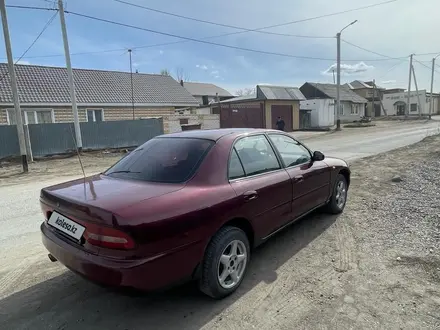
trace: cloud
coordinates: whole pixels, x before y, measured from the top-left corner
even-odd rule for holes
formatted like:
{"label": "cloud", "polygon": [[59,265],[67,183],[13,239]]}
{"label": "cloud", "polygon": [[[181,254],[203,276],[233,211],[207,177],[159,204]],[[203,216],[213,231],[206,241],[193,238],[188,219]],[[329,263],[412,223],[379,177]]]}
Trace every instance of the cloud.
{"label": "cloud", "polygon": [[211,75],[218,75],[219,73],[219,71],[217,70],[213,70],[215,71],[211,71]]}
{"label": "cloud", "polygon": [[[358,73],[361,73],[374,69],[374,66],[370,66],[364,63],[364,62],[360,62],[352,65],[350,64],[341,64],[341,75],[354,75]],[[335,63],[328,68],[324,71],[321,73],[324,75],[333,75],[334,70],[336,74],[337,64]]]}
{"label": "cloud", "polygon": [[201,65],[197,64],[196,67],[197,68],[204,70],[208,70],[208,67],[205,65]]}
{"label": "cloud", "polygon": [[32,64],[28,61],[24,60],[20,60],[18,61],[14,60],[15,65],[16,64],[26,65],[30,65]]}
{"label": "cloud", "polygon": [[381,84],[384,85],[391,85],[396,83],[398,81],[394,80],[389,80],[385,81],[382,81]]}
{"label": "cloud", "polygon": [[165,51],[161,50],[159,52],[160,55],[164,54],[164,52]]}

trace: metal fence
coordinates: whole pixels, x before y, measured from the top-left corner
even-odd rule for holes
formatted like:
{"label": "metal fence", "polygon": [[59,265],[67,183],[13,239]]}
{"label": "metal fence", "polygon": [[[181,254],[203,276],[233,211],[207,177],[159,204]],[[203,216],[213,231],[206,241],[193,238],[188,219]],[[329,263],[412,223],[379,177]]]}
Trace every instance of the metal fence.
{"label": "metal fence", "polygon": [[[163,123],[162,118],[152,118],[150,119],[117,121],[113,121],[94,123],[80,123],[83,145],[83,149],[88,150],[96,150],[110,148],[122,148],[135,147],[140,145],[152,138],[163,133]],[[28,125],[32,152],[34,156],[45,156],[70,152],[75,149],[74,136],[75,136],[73,123],[60,123],[58,124],[32,124]],[[0,158],[20,155],[16,126],[14,124],[9,126],[0,126]]]}

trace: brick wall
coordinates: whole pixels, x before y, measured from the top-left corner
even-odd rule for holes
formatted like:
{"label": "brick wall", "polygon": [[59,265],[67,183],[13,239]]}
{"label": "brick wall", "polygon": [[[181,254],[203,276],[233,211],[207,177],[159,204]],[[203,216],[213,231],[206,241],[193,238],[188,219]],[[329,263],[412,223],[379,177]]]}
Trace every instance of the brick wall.
{"label": "brick wall", "polygon": [[[104,112],[104,120],[107,121],[128,120],[132,120],[133,116],[132,108],[120,108],[98,107],[78,107],[78,114],[80,122],[84,122],[87,121],[87,110],[97,110],[102,109]],[[174,115],[175,111],[173,107],[169,107],[165,108],[135,108],[135,119],[167,116],[168,115]],[[43,109],[53,109],[56,124],[57,123],[64,123],[73,122],[73,115],[71,107],[45,107]],[[6,108],[0,109],[0,124],[7,124],[7,119]],[[33,108],[38,109],[43,107],[32,107],[24,106],[27,110]],[[9,110],[14,107],[8,107]]]}
{"label": "brick wall", "polygon": [[181,127],[181,123],[194,124],[201,124],[201,129],[216,129],[220,128],[220,119],[218,114],[210,114],[206,115],[181,115],[163,116],[164,133],[173,133],[182,131]]}

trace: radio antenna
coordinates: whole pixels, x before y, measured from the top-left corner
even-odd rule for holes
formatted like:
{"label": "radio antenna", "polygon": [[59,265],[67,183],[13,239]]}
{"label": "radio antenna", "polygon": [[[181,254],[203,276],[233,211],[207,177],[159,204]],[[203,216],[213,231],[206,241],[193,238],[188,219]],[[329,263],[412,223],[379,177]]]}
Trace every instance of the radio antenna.
{"label": "radio antenna", "polygon": [[72,127],[69,123],[69,127],[72,138],[78,158],[82,171],[84,179],[85,181],[86,177],[86,176],[84,168],[80,154],[76,141],[75,136],[73,134]]}

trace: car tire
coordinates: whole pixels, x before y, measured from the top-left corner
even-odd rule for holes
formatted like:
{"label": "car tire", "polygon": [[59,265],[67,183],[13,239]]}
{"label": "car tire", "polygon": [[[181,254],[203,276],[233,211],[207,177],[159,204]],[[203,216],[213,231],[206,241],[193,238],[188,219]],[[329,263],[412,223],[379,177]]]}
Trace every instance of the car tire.
{"label": "car tire", "polygon": [[226,226],[219,230],[212,239],[207,248],[202,262],[201,275],[199,283],[199,288],[202,292],[215,299],[220,299],[233,293],[240,285],[245,275],[250,258],[250,248],[249,241],[246,234],[239,228],[230,226]]}
{"label": "car tire", "polygon": [[[335,183],[333,187],[332,194],[326,206],[326,212],[333,214],[338,214],[342,213],[346,205],[348,188],[346,179],[342,174],[338,174]],[[343,201],[340,199],[343,198]]]}

